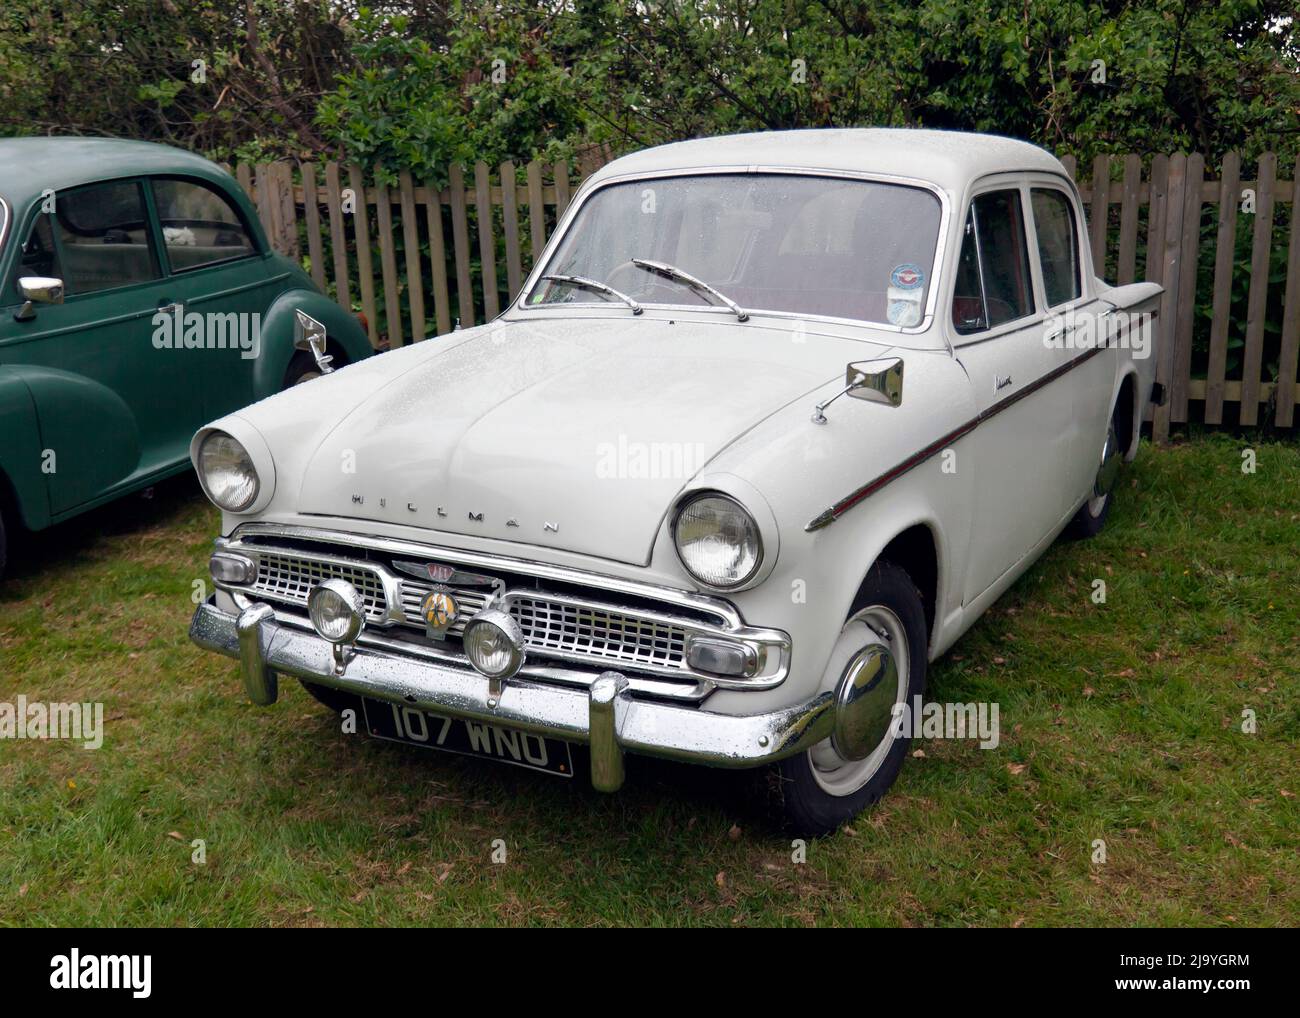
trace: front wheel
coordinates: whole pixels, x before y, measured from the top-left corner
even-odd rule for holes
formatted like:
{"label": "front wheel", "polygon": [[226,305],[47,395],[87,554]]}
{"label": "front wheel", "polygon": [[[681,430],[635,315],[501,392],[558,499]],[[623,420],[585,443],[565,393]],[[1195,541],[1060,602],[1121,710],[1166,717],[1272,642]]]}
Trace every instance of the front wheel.
{"label": "front wheel", "polygon": [[872,567],[833,650],[828,673],[833,676],[837,715],[834,735],[805,752],[772,765],[764,775],[764,788],[780,822],[794,833],[812,837],[830,834],[881,798],[896,779],[910,746],[910,730],[897,731],[898,707],[924,695],[927,670],[926,620],[921,596],[907,572],[890,562],[879,562]]}

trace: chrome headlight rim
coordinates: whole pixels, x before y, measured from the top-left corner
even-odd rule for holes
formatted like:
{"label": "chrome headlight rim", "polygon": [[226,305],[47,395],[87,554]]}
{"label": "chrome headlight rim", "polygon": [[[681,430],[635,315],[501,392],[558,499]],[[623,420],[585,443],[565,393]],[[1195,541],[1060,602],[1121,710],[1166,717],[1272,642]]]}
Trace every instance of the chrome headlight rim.
{"label": "chrome headlight rim", "polygon": [[[475,615],[467,625],[462,636],[462,645],[467,658],[476,671],[494,681],[502,681],[513,677],[524,665],[526,658],[526,642],[521,628],[518,623],[506,610],[489,607]],[[478,634],[486,630],[494,630],[505,644],[506,660],[500,669],[489,669],[484,666],[477,643]]]}
{"label": "chrome headlight rim", "polygon": [[[736,497],[720,490],[710,489],[700,489],[689,493],[680,500],[672,515],[670,537],[679,562],[686,573],[692,580],[711,590],[732,591],[748,586],[762,573],[766,556],[763,538],[763,531],[756,516]],[[727,583],[718,583],[697,575],[686,559],[678,536],[681,519],[685,512],[698,502],[711,499],[728,502],[748,520],[755,537],[755,554],[753,566],[745,575]]]}
{"label": "chrome headlight rim", "polygon": [[[333,644],[349,646],[355,643],[365,626],[366,619],[364,599],[352,584],[337,578],[329,578],[314,586],[309,593],[307,606],[310,624],[319,637]],[[337,613],[325,619],[328,599],[333,599]],[[342,620],[342,629],[336,629],[332,624]]]}
{"label": "chrome headlight rim", "polygon": [[[245,443],[229,432],[218,428],[214,428],[207,431],[199,442],[196,452],[196,472],[205,495],[218,508],[225,512],[234,513],[244,513],[250,511],[258,501],[263,489],[262,479],[255,463],[253,455]],[[231,443],[238,451],[238,455],[245,461],[252,480],[252,489],[247,497],[239,501],[227,501],[218,497],[209,482],[208,472],[205,465],[205,452],[212,441],[225,441]]]}

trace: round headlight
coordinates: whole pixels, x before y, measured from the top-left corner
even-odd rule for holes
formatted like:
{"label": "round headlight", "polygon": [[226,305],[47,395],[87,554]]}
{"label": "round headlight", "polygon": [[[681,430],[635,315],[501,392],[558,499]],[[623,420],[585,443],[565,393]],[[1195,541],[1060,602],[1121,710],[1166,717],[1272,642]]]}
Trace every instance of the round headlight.
{"label": "round headlight", "polygon": [[325,580],[312,589],[308,597],[308,610],[311,623],[318,635],[333,644],[350,644],[355,642],[364,625],[364,601],[356,589],[345,581],[335,578]]}
{"label": "round headlight", "polygon": [[209,497],[219,508],[232,512],[244,511],[256,500],[260,486],[259,478],[247,450],[234,438],[222,431],[213,431],[205,437],[199,451],[200,478]]}
{"label": "round headlight", "polygon": [[678,513],[674,527],[674,537],[679,557],[690,575],[707,586],[722,588],[738,586],[753,577],[762,560],[762,547],[757,523],[747,510],[731,498],[716,493],[697,497],[686,503]]}
{"label": "round headlight", "polygon": [[524,637],[519,625],[507,612],[497,609],[490,609],[476,615],[464,631],[463,644],[467,657],[476,670],[493,679],[508,678],[514,675],[524,663]]}

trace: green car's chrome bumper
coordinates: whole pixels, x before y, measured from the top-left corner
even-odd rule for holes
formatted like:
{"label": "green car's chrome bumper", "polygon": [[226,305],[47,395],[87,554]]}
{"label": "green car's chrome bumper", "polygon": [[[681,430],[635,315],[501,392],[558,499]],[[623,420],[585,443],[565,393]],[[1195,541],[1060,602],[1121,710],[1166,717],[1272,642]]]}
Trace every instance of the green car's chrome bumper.
{"label": "green car's chrome bumper", "polygon": [[609,670],[584,686],[572,687],[511,678],[497,694],[491,694],[487,677],[470,668],[416,658],[358,645],[340,675],[335,671],[331,645],[311,632],[278,622],[269,606],[255,605],[233,615],[208,602],[196,608],[189,635],[197,645],[239,660],[245,689],[253,703],[270,704],[277,698],[277,672],[354,694],[590,745],[592,784],[602,791],[616,791],[623,782],[623,752],[629,752],[729,768],[752,767],[806,750],[831,735],[835,713],[832,693],[824,692],[796,706],[765,714],[729,715],[690,706],[638,698],[627,691],[624,676]]}

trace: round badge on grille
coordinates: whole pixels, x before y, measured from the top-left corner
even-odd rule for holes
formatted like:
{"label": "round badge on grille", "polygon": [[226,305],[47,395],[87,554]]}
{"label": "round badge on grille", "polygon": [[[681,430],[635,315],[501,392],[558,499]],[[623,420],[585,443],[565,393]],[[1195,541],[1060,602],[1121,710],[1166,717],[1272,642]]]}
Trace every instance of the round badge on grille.
{"label": "round badge on grille", "polygon": [[440,640],[445,638],[447,631],[455,622],[458,614],[458,605],[450,593],[444,590],[434,589],[421,601],[421,615],[425,623],[426,635],[431,638]]}

